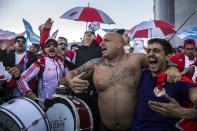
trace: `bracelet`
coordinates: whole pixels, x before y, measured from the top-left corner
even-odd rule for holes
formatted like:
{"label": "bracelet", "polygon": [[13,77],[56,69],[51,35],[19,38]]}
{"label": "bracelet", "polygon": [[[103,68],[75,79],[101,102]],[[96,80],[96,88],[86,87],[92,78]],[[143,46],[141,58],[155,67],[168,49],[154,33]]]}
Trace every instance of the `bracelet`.
{"label": "bracelet", "polygon": [[173,63],[175,62],[169,61],[168,60],[167,66],[169,67],[170,66],[177,67],[178,68],[177,64]]}

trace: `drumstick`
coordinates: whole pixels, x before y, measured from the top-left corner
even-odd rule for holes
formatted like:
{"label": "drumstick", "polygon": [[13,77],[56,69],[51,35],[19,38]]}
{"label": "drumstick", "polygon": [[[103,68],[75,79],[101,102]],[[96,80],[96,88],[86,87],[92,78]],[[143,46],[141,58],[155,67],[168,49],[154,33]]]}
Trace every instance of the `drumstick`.
{"label": "drumstick", "polygon": [[44,103],[44,100],[39,98],[38,98],[33,99],[41,102]]}

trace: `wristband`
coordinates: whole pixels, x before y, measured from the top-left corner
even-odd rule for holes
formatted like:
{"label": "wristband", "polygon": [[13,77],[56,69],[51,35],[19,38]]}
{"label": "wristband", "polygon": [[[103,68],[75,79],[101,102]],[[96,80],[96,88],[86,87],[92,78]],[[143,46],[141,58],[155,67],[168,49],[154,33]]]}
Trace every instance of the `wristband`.
{"label": "wristband", "polygon": [[170,66],[177,67],[178,68],[177,64],[173,63],[175,62],[169,61],[168,60],[167,66],[169,67]]}

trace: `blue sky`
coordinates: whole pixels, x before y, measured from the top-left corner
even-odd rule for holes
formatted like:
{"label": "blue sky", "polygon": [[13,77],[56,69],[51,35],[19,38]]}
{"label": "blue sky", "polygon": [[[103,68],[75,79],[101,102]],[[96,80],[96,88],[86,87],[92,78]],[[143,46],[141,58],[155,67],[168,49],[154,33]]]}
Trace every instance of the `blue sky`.
{"label": "blue sky", "polygon": [[[129,29],[142,21],[153,19],[153,0],[0,0],[0,29],[7,30],[18,33],[24,32],[24,26],[22,20],[23,18],[27,20],[32,26],[35,33],[39,35],[38,26],[46,21],[49,17],[53,19],[54,23],[51,32],[51,34],[59,28],[58,36],[63,36],[67,38],[69,42],[80,41],[80,38],[83,37],[83,34],[86,29],[86,22],[73,21],[64,19],[60,19],[59,17],[68,10],[74,7],[81,6],[87,6],[89,2],[91,7],[96,8],[104,11],[107,15],[111,17],[116,24],[112,25],[101,24],[101,28],[122,28]],[[102,36],[105,34],[102,30],[96,31]]]}

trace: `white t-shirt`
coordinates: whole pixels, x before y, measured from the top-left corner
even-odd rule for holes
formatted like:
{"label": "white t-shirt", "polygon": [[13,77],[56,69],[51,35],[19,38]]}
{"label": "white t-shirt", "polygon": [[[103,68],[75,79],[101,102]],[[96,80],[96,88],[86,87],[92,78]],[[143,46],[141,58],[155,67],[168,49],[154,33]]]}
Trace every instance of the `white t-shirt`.
{"label": "white t-shirt", "polygon": [[196,59],[195,56],[193,60],[189,60],[189,56],[188,58],[185,54],[185,68],[188,68],[190,65],[195,63]]}
{"label": "white t-shirt", "polygon": [[25,52],[22,54],[17,54],[15,51],[15,65],[18,65],[25,54]]}

